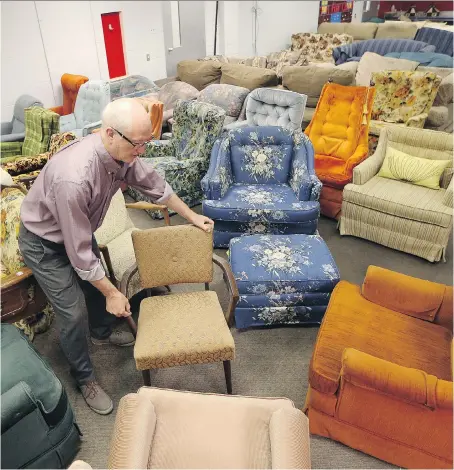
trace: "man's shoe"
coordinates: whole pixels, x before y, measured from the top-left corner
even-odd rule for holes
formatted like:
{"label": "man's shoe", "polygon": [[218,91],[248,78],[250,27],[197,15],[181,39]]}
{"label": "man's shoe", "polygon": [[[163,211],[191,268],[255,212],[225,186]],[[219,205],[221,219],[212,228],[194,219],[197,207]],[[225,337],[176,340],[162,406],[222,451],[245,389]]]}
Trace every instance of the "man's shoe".
{"label": "man's shoe", "polygon": [[91,340],[94,345],[114,345],[122,347],[131,346],[135,345],[135,339],[131,332],[124,331],[118,330],[114,330],[111,335],[107,338],[103,339],[98,339],[91,337]]}
{"label": "man's shoe", "polygon": [[112,412],[113,408],[113,403],[109,396],[107,395],[96,381],[91,381],[79,386],[84,399],[89,407],[95,412],[101,415],[106,415]]}

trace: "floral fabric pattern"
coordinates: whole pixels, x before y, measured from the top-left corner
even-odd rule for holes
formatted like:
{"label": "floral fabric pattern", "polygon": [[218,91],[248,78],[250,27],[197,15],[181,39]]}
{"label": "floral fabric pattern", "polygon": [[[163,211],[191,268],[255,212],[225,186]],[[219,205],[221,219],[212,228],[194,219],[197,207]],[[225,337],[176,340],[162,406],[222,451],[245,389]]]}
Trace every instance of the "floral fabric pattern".
{"label": "floral fabric pattern", "polygon": [[[414,127],[423,127],[427,114],[431,107],[434,101],[441,82],[441,77],[431,72],[405,71],[384,71],[372,73],[372,80],[375,84],[376,93],[372,111],[372,119],[392,123],[402,123]],[[411,125],[413,121],[416,125]]]}
{"label": "floral fabric pattern", "polygon": [[249,93],[249,89],[233,85],[225,84],[211,84],[200,92],[196,101],[208,103],[221,108],[225,110],[228,117],[238,118],[242,109],[244,101]]}
{"label": "floral fabric pattern", "polygon": [[275,71],[278,77],[282,77],[283,73],[284,66],[301,66],[308,65],[308,59],[303,53],[303,49],[296,49],[294,50],[283,50],[279,52],[270,53],[267,57],[267,61],[266,68],[271,69]]}
{"label": "floral fabric pattern", "polygon": [[253,326],[296,324],[301,323],[319,323],[324,315],[332,291],[339,280],[339,271],[325,243],[319,235],[254,235],[249,237],[233,238],[230,242],[229,260],[241,295],[235,311],[236,328],[247,328]]}
{"label": "floral fabric pattern", "polygon": [[319,215],[319,205],[318,200],[321,184],[314,172],[314,152],[309,139],[300,130],[292,132],[283,128],[270,126],[271,127],[248,127],[232,130],[216,143],[211,159],[209,170],[203,180],[202,186],[206,199],[203,203],[203,213],[215,221],[214,242],[216,247],[227,247],[230,239],[245,234],[270,233],[277,234],[306,233],[311,234],[315,232]]}
{"label": "floral fabric pattern", "polygon": [[[175,108],[174,115],[175,122],[171,141],[153,141],[148,144],[144,158],[146,162],[152,165],[166,180],[181,199],[190,206],[200,204],[203,195],[201,181],[208,169],[210,156],[214,144],[222,131],[225,115],[223,110],[210,104],[193,101],[183,101],[179,100]],[[128,188],[128,193],[136,200],[150,201],[133,188]],[[162,212],[148,212],[154,218],[162,218]]]}
{"label": "floral fabric pattern", "polygon": [[333,49],[345,44],[351,44],[353,41],[353,37],[346,34],[334,34],[328,33],[324,34],[310,33],[298,33],[292,35],[291,51],[301,50],[301,54],[307,62],[328,62],[334,64],[333,53]]}

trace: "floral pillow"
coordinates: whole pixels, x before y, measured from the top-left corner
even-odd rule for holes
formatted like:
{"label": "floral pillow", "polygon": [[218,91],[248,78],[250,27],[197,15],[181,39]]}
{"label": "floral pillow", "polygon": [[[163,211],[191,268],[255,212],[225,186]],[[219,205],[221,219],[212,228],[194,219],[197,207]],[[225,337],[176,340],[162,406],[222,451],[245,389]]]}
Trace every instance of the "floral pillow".
{"label": "floral pillow", "polygon": [[291,49],[292,51],[301,50],[302,55],[306,58],[307,62],[324,62],[335,63],[332,54],[333,48],[346,44],[351,44],[353,41],[353,37],[346,34],[336,34],[328,33],[324,34],[310,33],[298,33],[292,35],[291,42],[292,40]]}
{"label": "floral pillow", "polygon": [[299,66],[308,65],[307,58],[303,55],[301,50],[282,50],[282,51],[269,54],[267,57],[267,61],[266,68],[271,69],[275,71],[278,77],[282,77],[283,73],[283,68],[286,66],[293,66],[291,65]]}

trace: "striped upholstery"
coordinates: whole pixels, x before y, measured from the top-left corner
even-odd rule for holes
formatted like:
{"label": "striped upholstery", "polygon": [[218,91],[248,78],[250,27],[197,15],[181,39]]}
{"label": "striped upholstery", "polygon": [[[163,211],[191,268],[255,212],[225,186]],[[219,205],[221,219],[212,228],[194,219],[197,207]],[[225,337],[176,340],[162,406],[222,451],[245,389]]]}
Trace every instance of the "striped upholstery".
{"label": "striped upholstery", "polygon": [[333,58],[337,66],[345,62],[353,60],[359,60],[365,52],[373,52],[383,56],[390,52],[435,52],[435,46],[419,41],[407,39],[368,39],[370,40],[361,41],[350,44],[345,44],[333,49]]}
{"label": "striped upholstery", "polygon": [[415,39],[435,46],[435,52],[439,53],[446,54],[452,57],[453,55],[453,36],[454,36],[452,31],[430,28],[422,27],[417,33]]}
{"label": "striped upholstery", "polygon": [[[353,183],[346,186],[343,193],[342,214],[339,227],[341,235],[352,235],[379,243],[385,246],[416,255],[431,261],[439,261],[444,255],[452,227],[452,194],[453,190],[452,171],[453,146],[452,135],[441,132],[400,127],[385,128],[381,133],[376,152],[354,169]],[[450,167],[446,169],[441,179],[441,190],[434,190],[399,181],[383,178],[376,176],[383,162],[388,146],[418,157],[452,161]]]}

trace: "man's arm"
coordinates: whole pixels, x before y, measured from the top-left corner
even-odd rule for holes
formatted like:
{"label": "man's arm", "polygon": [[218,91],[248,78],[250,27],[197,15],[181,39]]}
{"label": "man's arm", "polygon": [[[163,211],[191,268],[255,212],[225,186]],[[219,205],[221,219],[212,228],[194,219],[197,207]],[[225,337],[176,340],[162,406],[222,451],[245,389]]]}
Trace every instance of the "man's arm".
{"label": "man's arm", "polygon": [[105,272],[98,257],[94,253],[92,247],[92,230],[88,215],[88,196],[84,187],[78,184],[67,182],[59,182],[54,187],[55,202],[49,207],[58,223],[62,232],[65,249],[72,266],[81,279],[88,281],[101,291],[106,298],[106,310],[117,316],[125,316],[130,315],[130,307],[127,298],[122,295],[105,276]]}

